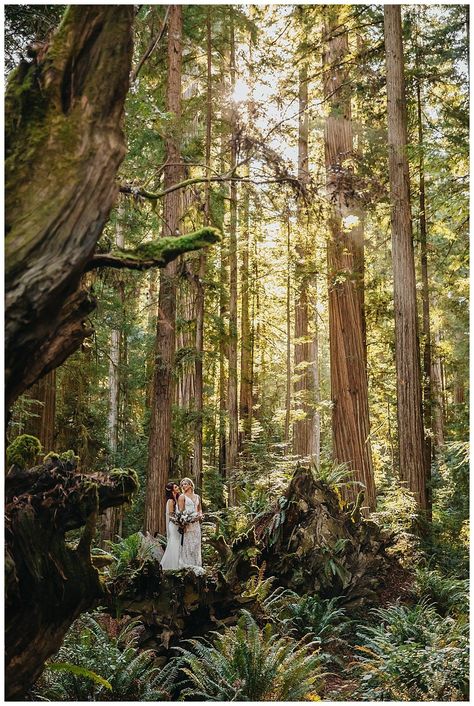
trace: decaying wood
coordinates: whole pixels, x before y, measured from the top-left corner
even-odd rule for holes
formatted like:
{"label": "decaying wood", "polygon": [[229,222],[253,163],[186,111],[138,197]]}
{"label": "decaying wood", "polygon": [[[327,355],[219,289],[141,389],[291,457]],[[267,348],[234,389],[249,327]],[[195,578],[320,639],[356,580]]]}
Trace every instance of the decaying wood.
{"label": "decaying wood", "polygon": [[[104,474],[83,474],[77,471],[74,461],[66,461],[53,456],[43,464],[26,472],[14,466],[6,477],[6,577],[5,581],[6,603],[6,658],[5,675],[7,700],[20,699],[42,671],[46,659],[57,651],[67,630],[78,615],[92,606],[104,594],[98,573],[91,562],[90,547],[98,515],[110,507],[118,506],[128,501],[138,487],[134,473]],[[77,547],[68,544],[66,533],[85,526]]]}

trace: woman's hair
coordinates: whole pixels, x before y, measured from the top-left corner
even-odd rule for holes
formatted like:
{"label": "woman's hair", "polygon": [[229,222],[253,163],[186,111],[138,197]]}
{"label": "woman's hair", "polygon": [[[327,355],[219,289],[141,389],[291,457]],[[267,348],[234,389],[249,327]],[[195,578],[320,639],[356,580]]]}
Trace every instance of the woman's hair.
{"label": "woman's hair", "polygon": [[175,503],[176,502],[173,490],[176,483],[172,482],[170,482],[165,486],[165,490],[166,500],[172,499]]}
{"label": "woman's hair", "polygon": [[186,482],[190,484],[194,492],[195,485],[194,487],[194,483],[190,478],[186,477],[181,480],[180,485],[184,482]]}

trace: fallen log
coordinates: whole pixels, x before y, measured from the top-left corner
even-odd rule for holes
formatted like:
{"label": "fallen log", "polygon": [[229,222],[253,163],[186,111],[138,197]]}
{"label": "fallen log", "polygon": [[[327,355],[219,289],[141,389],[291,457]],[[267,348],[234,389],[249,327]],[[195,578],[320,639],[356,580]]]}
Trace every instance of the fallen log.
{"label": "fallen log", "polygon": [[[102,473],[84,474],[77,471],[75,457],[66,458],[53,455],[42,464],[27,471],[14,465],[6,477],[6,557],[5,561],[6,623],[5,641],[6,651],[5,679],[7,700],[20,700],[40,674],[46,660],[58,650],[67,630],[78,615],[93,606],[96,601],[104,596],[104,587],[91,560],[90,548],[98,516],[108,508],[121,505],[129,500],[138,487],[136,474],[129,470],[108,475]],[[84,527],[77,543],[68,542],[67,533]]]}

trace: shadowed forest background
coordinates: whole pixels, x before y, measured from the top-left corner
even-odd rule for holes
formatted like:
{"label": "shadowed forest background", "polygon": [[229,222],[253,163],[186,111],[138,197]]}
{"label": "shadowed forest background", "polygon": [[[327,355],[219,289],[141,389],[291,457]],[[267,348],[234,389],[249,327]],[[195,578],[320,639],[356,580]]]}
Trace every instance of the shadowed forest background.
{"label": "shadowed forest background", "polygon": [[[7,698],[26,700],[333,700],[468,701],[468,460],[469,6],[457,5],[260,5],[6,6],[6,384],[8,416],[6,502]],[[185,570],[163,573],[158,563],[166,541],[164,487],[186,475],[192,478],[203,501],[203,578]]]}

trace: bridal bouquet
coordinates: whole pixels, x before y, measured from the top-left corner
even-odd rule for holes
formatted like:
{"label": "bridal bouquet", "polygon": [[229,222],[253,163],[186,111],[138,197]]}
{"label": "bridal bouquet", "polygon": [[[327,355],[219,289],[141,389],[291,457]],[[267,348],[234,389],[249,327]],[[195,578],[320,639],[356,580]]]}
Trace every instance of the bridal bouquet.
{"label": "bridal bouquet", "polygon": [[181,545],[183,542],[184,534],[188,525],[199,520],[200,516],[195,512],[191,512],[186,510],[181,511],[177,510],[170,515],[170,520],[178,526],[178,530],[182,536],[181,537]]}

